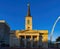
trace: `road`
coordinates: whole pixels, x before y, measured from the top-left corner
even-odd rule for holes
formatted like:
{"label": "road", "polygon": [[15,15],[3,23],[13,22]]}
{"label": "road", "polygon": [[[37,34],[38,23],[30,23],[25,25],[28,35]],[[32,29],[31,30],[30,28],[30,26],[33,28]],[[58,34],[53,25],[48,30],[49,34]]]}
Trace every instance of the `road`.
{"label": "road", "polygon": [[60,49],[60,48],[13,48],[3,47],[5,48],[1,47],[0,48],[1,49]]}

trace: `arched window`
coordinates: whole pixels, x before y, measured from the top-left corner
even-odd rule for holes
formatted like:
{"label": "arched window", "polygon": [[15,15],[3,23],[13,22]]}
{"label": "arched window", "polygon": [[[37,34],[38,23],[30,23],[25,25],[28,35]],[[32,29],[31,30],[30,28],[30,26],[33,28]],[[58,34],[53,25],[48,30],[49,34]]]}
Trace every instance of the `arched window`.
{"label": "arched window", "polygon": [[27,23],[30,24],[30,20],[27,20]]}

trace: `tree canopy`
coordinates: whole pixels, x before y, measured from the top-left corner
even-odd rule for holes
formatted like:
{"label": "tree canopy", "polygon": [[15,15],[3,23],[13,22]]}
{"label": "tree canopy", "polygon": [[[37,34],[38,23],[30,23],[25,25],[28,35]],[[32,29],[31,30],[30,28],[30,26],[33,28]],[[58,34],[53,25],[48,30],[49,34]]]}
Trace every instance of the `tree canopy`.
{"label": "tree canopy", "polygon": [[60,35],[56,40],[56,42],[60,41]]}

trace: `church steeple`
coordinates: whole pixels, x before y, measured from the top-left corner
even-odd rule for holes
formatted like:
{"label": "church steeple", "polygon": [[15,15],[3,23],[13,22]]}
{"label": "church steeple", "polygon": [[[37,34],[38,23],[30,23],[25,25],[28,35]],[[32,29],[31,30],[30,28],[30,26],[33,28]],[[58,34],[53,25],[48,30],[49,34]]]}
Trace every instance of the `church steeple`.
{"label": "church steeple", "polygon": [[27,16],[31,16],[30,11],[30,3],[27,4],[28,7]]}
{"label": "church steeple", "polygon": [[30,12],[30,4],[28,4],[28,8],[27,15],[25,18],[25,29],[28,30],[32,30],[32,18]]}

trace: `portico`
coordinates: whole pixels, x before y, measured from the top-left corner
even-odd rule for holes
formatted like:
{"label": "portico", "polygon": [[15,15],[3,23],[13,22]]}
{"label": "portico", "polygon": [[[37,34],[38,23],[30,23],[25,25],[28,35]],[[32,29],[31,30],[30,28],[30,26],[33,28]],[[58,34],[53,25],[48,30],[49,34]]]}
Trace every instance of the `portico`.
{"label": "portico", "polygon": [[[25,29],[24,31],[19,31],[19,30],[16,31],[16,36],[20,40],[20,47],[25,47],[26,48],[26,47],[32,47],[33,48],[33,47],[40,47],[40,45],[42,45],[42,41],[44,41],[45,39],[46,38],[47,41],[47,38],[46,37],[48,36],[45,36],[45,38],[44,37],[43,35],[47,35],[46,33],[43,33],[43,31],[30,30],[30,31],[26,31]],[[46,30],[45,32],[47,32]]]}
{"label": "portico", "polygon": [[25,34],[27,35],[21,35],[19,36],[20,42],[20,46],[25,47],[37,47],[38,46],[38,42],[37,41],[39,37],[38,35],[31,35]]}

